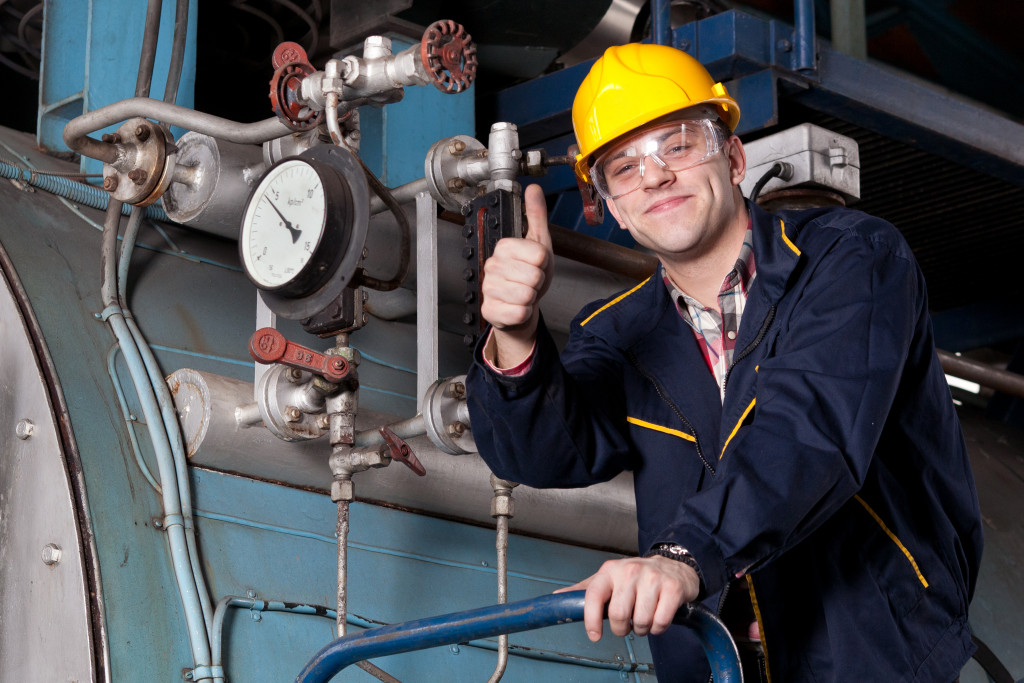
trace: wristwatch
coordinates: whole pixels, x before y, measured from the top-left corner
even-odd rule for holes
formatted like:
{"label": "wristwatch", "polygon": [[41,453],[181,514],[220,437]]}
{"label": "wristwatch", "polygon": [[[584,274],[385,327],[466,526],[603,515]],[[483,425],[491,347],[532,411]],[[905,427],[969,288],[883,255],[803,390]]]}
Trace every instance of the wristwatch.
{"label": "wristwatch", "polygon": [[660,556],[681,562],[691,567],[696,573],[698,577],[700,585],[698,600],[702,599],[706,594],[703,575],[698,563],[692,554],[685,548],[677,544],[667,543],[659,543],[652,546],[651,550],[644,555],[645,558]]}

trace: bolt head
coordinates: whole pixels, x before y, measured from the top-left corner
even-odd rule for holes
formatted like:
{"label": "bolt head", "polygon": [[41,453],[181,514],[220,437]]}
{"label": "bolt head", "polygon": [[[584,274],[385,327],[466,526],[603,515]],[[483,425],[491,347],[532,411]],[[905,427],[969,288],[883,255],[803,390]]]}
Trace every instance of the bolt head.
{"label": "bolt head", "polygon": [[42,559],[45,565],[51,566],[59,563],[62,553],[62,549],[57,545],[53,543],[47,543],[42,550]]}
{"label": "bolt head", "polygon": [[299,382],[302,378],[302,371],[296,368],[288,368],[285,373],[285,376],[287,380],[294,383]]}
{"label": "bolt head", "polygon": [[320,415],[317,420],[317,424],[319,428],[325,430],[330,428],[330,419],[329,415]]}
{"label": "bolt head", "polygon": [[116,191],[119,184],[118,179],[116,175],[112,175],[110,176],[106,176],[103,180],[103,189],[108,192],[112,192]]}
{"label": "bolt head", "polygon": [[16,424],[16,435],[19,439],[26,440],[30,438],[34,434],[35,426],[31,420],[23,419]]}
{"label": "bolt head", "polygon": [[148,127],[144,125],[140,125],[136,127],[134,132],[137,139],[144,142],[148,139],[150,135],[150,131]]}
{"label": "bolt head", "polygon": [[284,415],[286,420],[290,422],[296,422],[300,420],[302,416],[301,411],[297,407],[293,406],[287,406],[284,411]]}
{"label": "bolt head", "polygon": [[465,433],[466,429],[466,425],[460,421],[456,421],[447,425],[447,431],[449,435],[456,438],[461,436]]}

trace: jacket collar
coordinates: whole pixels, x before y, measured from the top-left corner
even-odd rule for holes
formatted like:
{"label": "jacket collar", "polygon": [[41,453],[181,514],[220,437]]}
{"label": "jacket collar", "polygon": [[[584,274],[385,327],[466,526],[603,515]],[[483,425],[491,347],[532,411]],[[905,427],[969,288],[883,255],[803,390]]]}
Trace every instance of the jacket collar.
{"label": "jacket collar", "polygon": [[786,222],[778,216],[765,211],[755,204],[747,201],[747,207],[752,219],[753,229],[754,256],[757,274],[753,291],[759,291],[766,304],[770,306],[778,302],[786,290],[790,278],[800,259],[801,251],[796,243],[798,236],[798,225]]}

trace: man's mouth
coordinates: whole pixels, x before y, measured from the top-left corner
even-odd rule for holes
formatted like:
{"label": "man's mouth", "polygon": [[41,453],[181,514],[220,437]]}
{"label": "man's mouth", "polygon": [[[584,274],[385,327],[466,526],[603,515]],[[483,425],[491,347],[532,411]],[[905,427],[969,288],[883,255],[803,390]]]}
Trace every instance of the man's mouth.
{"label": "man's mouth", "polygon": [[651,204],[645,211],[645,213],[655,213],[670,210],[676,208],[691,197],[687,195],[675,195],[660,199]]}

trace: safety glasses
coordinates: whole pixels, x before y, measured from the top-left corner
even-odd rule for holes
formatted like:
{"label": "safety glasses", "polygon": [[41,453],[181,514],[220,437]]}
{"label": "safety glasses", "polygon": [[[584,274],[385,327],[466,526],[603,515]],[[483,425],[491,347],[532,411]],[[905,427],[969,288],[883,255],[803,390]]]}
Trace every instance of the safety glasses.
{"label": "safety glasses", "polygon": [[709,119],[671,122],[645,131],[625,140],[600,156],[590,169],[593,181],[599,193],[607,200],[616,199],[640,187],[648,158],[668,171],[680,171],[696,166],[720,151],[724,138],[723,133]]}

